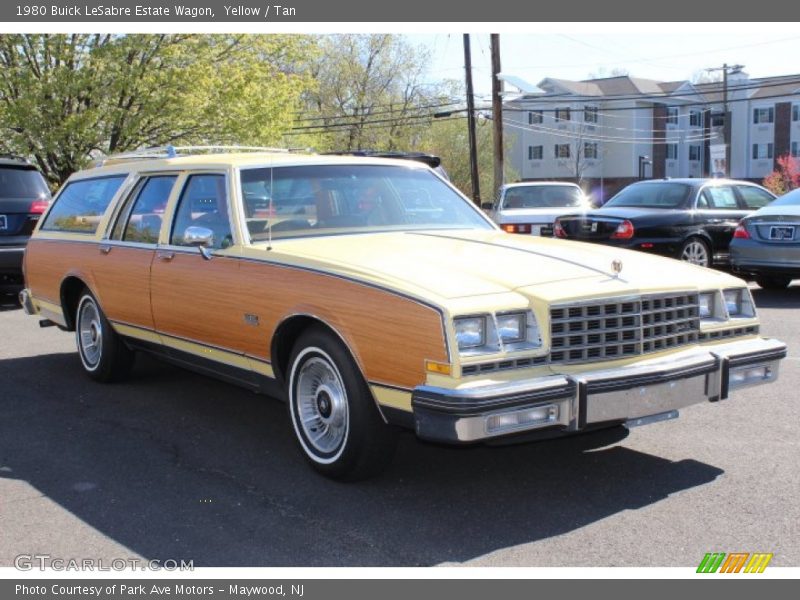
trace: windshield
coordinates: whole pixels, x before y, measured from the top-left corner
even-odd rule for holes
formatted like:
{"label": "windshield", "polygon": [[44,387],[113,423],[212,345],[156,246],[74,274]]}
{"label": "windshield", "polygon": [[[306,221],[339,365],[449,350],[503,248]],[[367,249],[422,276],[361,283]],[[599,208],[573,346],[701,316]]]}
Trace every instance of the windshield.
{"label": "windshield", "polygon": [[577,207],[584,205],[584,197],[580,188],[564,185],[538,186],[522,186],[508,188],[505,192],[501,208],[507,209],[528,208]]}
{"label": "windshield", "polygon": [[660,182],[657,183],[632,184],[621,191],[604,205],[604,207],[635,207],[668,209],[681,207],[688,199],[690,192],[693,188],[689,185],[671,182]]}
{"label": "windshield", "polygon": [[241,171],[241,183],[247,225],[252,241],[265,241],[271,235],[273,239],[291,237],[393,230],[436,229],[492,229],[491,224],[468,202],[429,170],[402,166],[364,165],[310,165],[304,166],[247,169]]}
{"label": "windshield", "polygon": [[50,197],[50,193],[42,176],[37,170],[25,167],[20,168],[3,166],[5,167],[0,167],[0,197],[13,198],[28,198],[33,199]]}

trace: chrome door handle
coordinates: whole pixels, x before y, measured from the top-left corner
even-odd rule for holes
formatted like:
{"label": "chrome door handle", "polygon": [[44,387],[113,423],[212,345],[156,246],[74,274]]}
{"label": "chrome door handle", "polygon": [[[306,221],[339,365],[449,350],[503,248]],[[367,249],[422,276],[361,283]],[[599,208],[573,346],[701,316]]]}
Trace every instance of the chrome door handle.
{"label": "chrome door handle", "polygon": [[100,254],[107,255],[111,252],[112,247],[110,245],[102,244],[99,247]]}
{"label": "chrome door handle", "polygon": [[161,260],[166,261],[170,261],[175,257],[175,253],[171,251],[161,251],[157,253],[157,257]]}

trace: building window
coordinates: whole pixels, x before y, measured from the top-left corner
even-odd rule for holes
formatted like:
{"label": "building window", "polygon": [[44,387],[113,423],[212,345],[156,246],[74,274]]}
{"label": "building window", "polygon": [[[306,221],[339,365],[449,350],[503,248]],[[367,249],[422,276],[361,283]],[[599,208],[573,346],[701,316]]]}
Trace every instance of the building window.
{"label": "building window", "polygon": [[669,160],[674,160],[678,158],[678,144],[666,144],[666,158]]}
{"label": "building window", "polygon": [[598,123],[598,107],[594,106],[584,106],[584,122],[589,123]]}
{"label": "building window", "polygon": [[791,156],[796,158],[800,156],[800,144],[797,142],[792,142],[791,145]]}
{"label": "building window", "polygon": [[753,149],[752,158],[757,160],[760,159],[773,159],[773,144],[769,143],[761,144],[753,144]]}
{"label": "building window", "polygon": [[537,110],[533,111],[528,111],[528,124],[541,124],[543,121],[543,110]]}
{"label": "building window", "polygon": [[678,107],[666,107],[666,124],[674,125],[678,125]]}
{"label": "building window", "polygon": [[774,110],[773,106],[768,108],[755,108],[753,112],[753,124],[766,123],[774,123]]}
{"label": "building window", "polygon": [[724,126],[725,117],[723,113],[715,113],[711,115],[711,123],[712,127],[720,127]]}
{"label": "building window", "polygon": [[555,158],[570,158],[570,144],[555,144]]}
{"label": "building window", "polygon": [[800,105],[796,104],[794,104],[792,108],[792,121],[796,122],[800,120]]}
{"label": "building window", "polygon": [[691,110],[689,114],[689,121],[690,127],[702,127],[702,115],[701,111],[697,110]]}
{"label": "building window", "polygon": [[555,113],[555,121],[567,121],[571,120],[570,108],[556,108]]}
{"label": "building window", "polygon": [[702,146],[698,145],[689,145],[689,161],[700,161],[701,159]]}
{"label": "building window", "polygon": [[543,159],[543,146],[540,145],[536,146],[528,146],[528,160],[539,160]]}
{"label": "building window", "polygon": [[598,159],[598,147],[597,143],[590,142],[586,142],[584,145],[584,157],[587,159]]}

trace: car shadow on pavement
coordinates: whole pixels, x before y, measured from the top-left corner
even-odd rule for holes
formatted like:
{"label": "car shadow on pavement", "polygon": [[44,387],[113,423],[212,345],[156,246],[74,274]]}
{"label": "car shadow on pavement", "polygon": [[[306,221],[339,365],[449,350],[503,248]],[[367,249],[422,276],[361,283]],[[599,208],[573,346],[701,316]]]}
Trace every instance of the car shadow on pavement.
{"label": "car shadow on pavement", "polygon": [[800,284],[794,282],[790,287],[780,290],[770,290],[759,288],[751,290],[755,303],[757,308],[796,308],[800,307]]}
{"label": "car shadow on pavement", "polygon": [[[402,435],[394,463],[384,475],[363,483],[343,484],[325,480],[309,469],[295,447],[284,404],[141,356],[129,381],[109,386],[90,382],[80,370],[74,352],[0,361],[4,391],[0,404],[0,477],[21,480],[110,539],[149,559],[193,560],[195,566],[413,566],[465,561],[494,551],[567,533],[625,510],[633,510],[656,503],[674,493],[711,482],[724,471],[693,460],[672,461],[617,445],[620,430],[546,442],[502,447],[448,448],[420,442],[411,434]],[[39,547],[4,549],[3,555],[48,551],[47,536],[63,541],[70,531],[49,531],[47,523],[31,522]],[[5,518],[32,518],[30,511],[9,512]],[[75,540],[75,557],[84,557],[86,544]]]}

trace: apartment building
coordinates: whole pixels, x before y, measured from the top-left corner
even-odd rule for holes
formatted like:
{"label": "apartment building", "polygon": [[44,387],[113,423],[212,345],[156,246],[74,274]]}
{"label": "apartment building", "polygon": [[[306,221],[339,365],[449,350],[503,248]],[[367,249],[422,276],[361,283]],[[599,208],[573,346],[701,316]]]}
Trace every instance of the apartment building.
{"label": "apartment building", "polygon": [[[704,177],[724,173],[724,164],[719,163],[719,151],[724,148],[724,116],[725,96],[721,82],[694,84],[688,81],[663,82],[627,76],[578,81],[548,78],[540,82],[536,93],[525,92],[504,103],[504,128],[507,136],[514,140],[508,158],[522,180],[578,180],[598,198],[605,199],[629,183],[643,177]],[[730,177],[759,181],[773,170],[777,158],[787,154],[800,156],[800,75],[752,79],[744,72],[729,74],[727,98],[731,122]]]}

